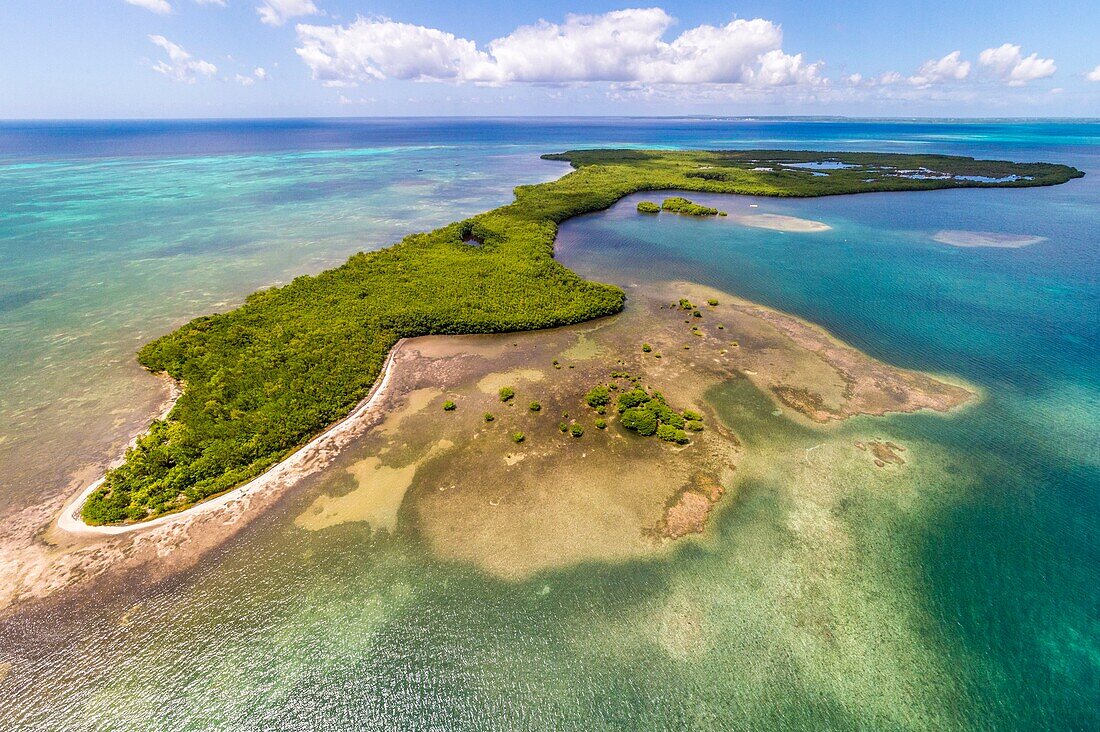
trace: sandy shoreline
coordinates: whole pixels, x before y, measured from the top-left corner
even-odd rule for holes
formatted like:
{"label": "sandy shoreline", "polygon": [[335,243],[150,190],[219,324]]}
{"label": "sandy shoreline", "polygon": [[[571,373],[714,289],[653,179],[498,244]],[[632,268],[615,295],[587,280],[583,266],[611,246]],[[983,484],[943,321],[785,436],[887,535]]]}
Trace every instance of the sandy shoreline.
{"label": "sandy shoreline", "polygon": [[[292,483],[304,474],[303,469],[336,438],[354,429],[361,420],[371,414],[384,395],[392,375],[395,357],[404,343],[404,338],[390,350],[381,375],[368,394],[349,415],[312,439],[276,465],[241,486],[177,512],[134,524],[95,526],[85,523],[80,515],[84,502],[103,483],[103,476],[93,482],[67,503],[54,524],[55,528],[66,533],[80,535],[117,535],[140,531],[188,520],[199,514],[217,510],[244,497],[265,489],[277,482],[290,478]],[[164,418],[175,404],[180,392],[176,390],[160,418]]]}

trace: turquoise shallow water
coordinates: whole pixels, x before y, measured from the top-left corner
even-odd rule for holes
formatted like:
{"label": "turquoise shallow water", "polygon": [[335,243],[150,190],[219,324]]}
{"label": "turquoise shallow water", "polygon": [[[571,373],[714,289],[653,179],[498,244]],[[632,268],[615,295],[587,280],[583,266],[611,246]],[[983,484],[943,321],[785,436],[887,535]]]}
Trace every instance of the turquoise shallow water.
{"label": "turquoise shallow water", "polygon": [[[0,515],[59,492],[65,473],[106,454],[111,435],[144,418],[153,390],[128,361],[139,343],[183,320],[237,301],[252,289],[341,262],[349,253],[507,201],[511,185],[556,177],[562,166],[536,161],[539,152],[588,145],[910,150],[1069,163],[1087,171],[1087,178],[1051,189],[874,195],[797,201],[692,196],[736,213],[776,213],[823,221],[831,231],[799,235],[741,227],[730,221],[637,217],[630,201],[563,226],[558,257],[581,272],[620,282],[678,278],[700,281],[807,318],[884,361],[963,378],[984,392],[980,403],[950,417],[914,415],[846,424],[839,435],[883,434],[909,445],[914,457],[905,484],[856,484],[838,451],[835,471],[818,475],[800,457],[822,437],[770,416],[770,405],[751,394],[719,389],[712,400],[748,443],[768,452],[736,507],[721,514],[711,536],[657,561],[559,571],[521,583],[503,583],[426,557],[412,531],[380,538],[349,526],[310,535],[293,528],[294,506],[273,512],[188,574],[154,586],[108,586],[110,601],[25,611],[0,621],[0,661],[14,664],[0,688],[0,722],[13,729],[408,728],[735,728],[1090,729],[1100,724],[1100,229],[1100,125],[674,120],[0,125],[0,257]],[[931,240],[941,228],[1039,235],[1047,240],[1019,250],[954,248]],[[812,508],[837,534],[808,538],[791,527]],[[139,599],[148,623],[120,626],[116,616]],[[679,626],[685,616],[698,620],[698,638]],[[100,431],[85,428],[108,413]]]}
{"label": "turquoise shallow water", "polygon": [[146,419],[154,386],[134,367],[132,355],[143,342],[201,313],[225,309],[253,290],[337,265],[357,251],[380,247],[414,231],[437,226],[506,201],[514,184],[556,177],[563,168],[554,164],[532,169],[530,158],[503,147],[479,155],[453,146],[412,145],[313,151],[292,150],[247,154],[209,155],[0,162],[0,173],[7,183],[0,195],[0,412],[0,509],[17,507],[27,488],[63,487],[65,474],[106,454],[101,433],[86,441],[88,422],[98,423],[96,432],[124,434],[133,419]]}
{"label": "turquoise shallow water", "polygon": [[[1096,414],[1100,403],[1100,312],[1095,235],[1079,225],[1097,216],[1092,203],[1067,201],[1052,189],[1026,201],[979,190],[945,194],[850,197],[796,202],[694,195],[692,199],[737,213],[776,213],[823,221],[833,230],[815,234],[760,232],[726,221],[639,217],[632,206],[647,195],[629,197],[609,212],[568,223],[559,238],[563,261],[588,274],[696,279],[808,318],[869,353],[896,364],[962,378],[983,390],[982,403],[948,419],[925,415],[890,419],[892,434],[903,440],[927,440],[949,450],[942,485],[965,474],[960,494],[946,498],[929,489],[925,497],[941,501],[910,538],[918,555],[920,592],[940,628],[951,628],[950,655],[976,675],[965,682],[967,700],[988,710],[972,722],[1001,720],[996,726],[1083,726],[1094,718],[1098,662],[1096,600],[1100,455]],[[967,229],[1041,235],[1049,240],[1021,250],[953,248],[931,239],[938,229]],[[991,711],[1002,704],[1011,708],[1004,718]]]}

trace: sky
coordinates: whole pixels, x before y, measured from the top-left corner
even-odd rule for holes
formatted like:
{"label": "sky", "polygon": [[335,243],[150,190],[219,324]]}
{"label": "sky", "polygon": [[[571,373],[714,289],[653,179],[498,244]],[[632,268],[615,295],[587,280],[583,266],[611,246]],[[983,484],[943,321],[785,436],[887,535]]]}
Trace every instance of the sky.
{"label": "sky", "polygon": [[930,117],[1100,117],[1100,0],[972,0],[888,0],[715,2],[704,0],[649,3],[564,0],[380,0],[0,0],[0,119],[184,118],[466,115],[825,115]]}

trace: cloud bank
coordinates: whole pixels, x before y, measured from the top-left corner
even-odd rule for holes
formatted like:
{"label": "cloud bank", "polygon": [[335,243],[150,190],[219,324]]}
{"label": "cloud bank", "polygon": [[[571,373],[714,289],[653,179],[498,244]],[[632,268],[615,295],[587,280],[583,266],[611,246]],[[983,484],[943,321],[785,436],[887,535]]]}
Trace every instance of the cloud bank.
{"label": "cloud bank", "polygon": [[298,53],[317,79],[330,86],[346,86],[383,79],[489,84],[523,83],[560,84],[599,82],[658,84],[730,84],[763,87],[818,83],[821,64],[805,62],[801,54],[790,55],[782,49],[782,29],[770,21],[736,19],[719,26],[705,24],[684,31],[668,42],[664,38],[676,20],[661,8],[619,10],[595,15],[569,14],[562,23],[540,22],[522,27],[479,48],[475,42],[438,29],[379,18],[359,18],[345,26],[298,25]]}

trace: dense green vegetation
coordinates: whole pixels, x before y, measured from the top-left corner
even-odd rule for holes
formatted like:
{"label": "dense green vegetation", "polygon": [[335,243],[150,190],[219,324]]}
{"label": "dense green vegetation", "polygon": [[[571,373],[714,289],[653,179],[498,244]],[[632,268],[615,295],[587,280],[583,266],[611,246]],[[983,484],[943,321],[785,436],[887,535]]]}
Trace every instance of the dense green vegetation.
{"label": "dense green vegetation", "polygon": [[585,396],[585,402],[591,407],[596,408],[605,406],[611,402],[610,387],[603,385],[598,385],[590,390]]}
{"label": "dense green vegetation", "polygon": [[[618,149],[614,150],[583,150],[543,156],[548,159],[569,161],[575,168],[628,166],[634,175],[646,174],[648,184],[638,190],[677,190],[728,192],[756,195],[794,197],[832,195],[864,192],[901,191],[972,187],[1027,187],[1055,185],[1083,176],[1083,172],[1067,166],[1047,163],[1018,163],[1009,161],[983,160],[960,156],[766,150],[724,151],[663,151]],[[840,163],[852,168],[808,170],[784,165]],[[922,169],[952,177],[904,178],[902,171],[918,171]],[[996,183],[962,179],[953,176],[983,177],[997,179],[1020,175],[1017,180]]]}
{"label": "dense green vegetation", "polygon": [[661,208],[658,204],[648,201],[644,201],[637,204],[637,212],[642,213],[654,214],[660,212]]}
{"label": "dense green vegetation", "polygon": [[719,210],[715,208],[699,205],[683,197],[668,197],[662,203],[661,208],[663,210],[684,215],[699,216],[714,216],[719,214]]}
{"label": "dense green vegetation", "polygon": [[656,436],[660,439],[669,442],[673,442],[677,444],[688,444],[690,440],[685,431],[666,424],[660,424],[657,429]]}
{"label": "dense green vegetation", "polygon": [[670,408],[661,392],[650,392],[639,386],[635,386],[619,394],[617,402],[622,426],[643,436],[656,436],[660,439],[679,444],[686,444],[691,441],[685,429],[698,432],[703,430],[702,416],[690,409],[679,413]]}
{"label": "dense green vegetation", "polygon": [[[626,297],[618,287],[586,281],[553,260],[553,246],[558,224],[574,216],[607,208],[627,194],[647,190],[684,190],[780,196],[798,196],[953,187],[1052,185],[1083,174],[1069,167],[944,157],[837,153],[592,150],[543,156],[571,162],[577,170],[554,182],[516,188],[513,203],[430,232],[415,234],[384,250],[357,254],[340,267],[250,295],[242,306],[225,313],[201,317],[140,349],[139,362],[152,372],[166,372],[183,383],[185,391],[165,420],[157,420],[85,504],[82,517],[91,524],[137,521],[180,509],[230,489],[265,471],[331,424],[347,415],[368,393],[385,364],[387,354],[400,338],[429,334],[493,333],[567,325],[620,311]],[[869,170],[926,168],[952,174],[1031,177],[1000,184],[957,180],[892,178],[869,174]],[[835,160],[859,166],[818,176],[799,170],[754,171],[762,162]]]}

